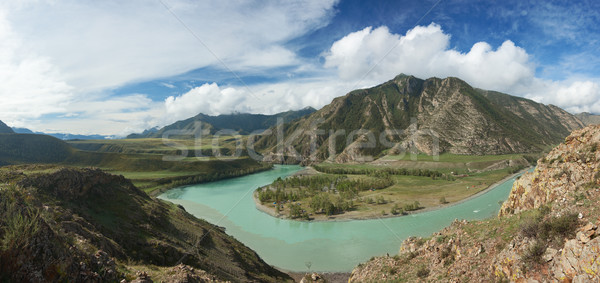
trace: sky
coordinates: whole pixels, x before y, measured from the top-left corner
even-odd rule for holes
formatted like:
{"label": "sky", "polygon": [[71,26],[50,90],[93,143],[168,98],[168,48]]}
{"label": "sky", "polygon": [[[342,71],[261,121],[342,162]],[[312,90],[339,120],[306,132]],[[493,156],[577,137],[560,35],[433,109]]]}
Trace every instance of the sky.
{"label": "sky", "polygon": [[385,82],[402,73],[425,79],[431,77],[459,77],[475,87],[503,92],[558,106],[572,113],[587,112],[600,114],[600,1],[579,1],[377,0],[369,1],[321,0],[259,1],[163,0],[100,1],[72,0],[0,0],[0,119],[11,126],[52,133],[99,134],[119,137],[153,127],[166,125],[201,113],[215,115],[238,112],[271,114],[310,106],[318,109],[353,89],[369,87]]}

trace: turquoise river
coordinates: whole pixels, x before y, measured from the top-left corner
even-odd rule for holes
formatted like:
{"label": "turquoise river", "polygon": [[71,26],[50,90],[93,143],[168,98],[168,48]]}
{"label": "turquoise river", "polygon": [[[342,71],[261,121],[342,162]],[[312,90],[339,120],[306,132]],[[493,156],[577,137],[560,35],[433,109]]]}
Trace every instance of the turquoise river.
{"label": "turquoise river", "polygon": [[374,256],[386,254],[397,254],[402,241],[410,236],[427,236],[447,226],[455,219],[465,219],[469,220],[489,218],[496,215],[500,207],[499,201],[507,200],[514,178],[507,181],[486,193],[462,203],[437,210],[392,218],[329,222],[304,222],[279,219],[257,210],[251,194],[256,188],[270,183],[279,177],[286,177],[298,171],[302,167],[290,165],[278,165],[271,170],[242,177],[172,189],[158,197],[181,205],[190,213],[209,222],[226,228],[226,232],[256,251],[266,262],[284,270],[295,271],[328,271],[332,272],[349,271],[358,264]]}

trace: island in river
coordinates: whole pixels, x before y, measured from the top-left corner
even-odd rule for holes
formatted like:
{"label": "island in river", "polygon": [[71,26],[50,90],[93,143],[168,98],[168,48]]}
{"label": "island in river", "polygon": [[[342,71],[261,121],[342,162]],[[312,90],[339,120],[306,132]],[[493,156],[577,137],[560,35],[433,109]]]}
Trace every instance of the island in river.
{"label": "island in river", "polygon": [[530,165],[524,155],[463,156],[443,154],[438,161],[432,161],[430,156],[420,155],[414,160],[404,157],[388,156],[367,164],[345,164],[323,163],[310,166],[285,179],[279,178],[269,185],[257,189],[253,195],[257,209],[275,217],[299,220],[330,221],[384,218],[432,210],[459,203],[491,189]]}

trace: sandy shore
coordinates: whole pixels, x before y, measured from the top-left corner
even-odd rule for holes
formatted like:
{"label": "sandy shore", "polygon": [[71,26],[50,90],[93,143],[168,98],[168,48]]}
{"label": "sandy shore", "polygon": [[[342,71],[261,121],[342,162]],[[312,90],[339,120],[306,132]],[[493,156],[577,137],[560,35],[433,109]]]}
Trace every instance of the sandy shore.
{"label": "sandy shore", "polygon": [[[472,195],[458,201],[442,205],[427,207],[416,211],[406,212],[406,215],[422,213],[436,210],[460,204],[462,203],[478,197],[492,190],[501,184],[527,171],[534,167],[529,167],[516,173],[510,175],[482,190]],[[385,215],[365,216],[352,215],[356,214],[351,211],[343,214],[330,216],[328,219],[319,219],[309,220],[308,222],[331,221],[345,221],[360,220],[379,219],[393,217],[401,217],[405,215],[394,215],[390,214]],[[279,214],[259,202],[256,190],[252,195],[258,210],[274,217],[285,219],[290,219],[283,214]],[[309,171],[303,173],[304,169],[291,176],[307,174]],[[307,221],[305,220],[294,220],[297,221]]]}

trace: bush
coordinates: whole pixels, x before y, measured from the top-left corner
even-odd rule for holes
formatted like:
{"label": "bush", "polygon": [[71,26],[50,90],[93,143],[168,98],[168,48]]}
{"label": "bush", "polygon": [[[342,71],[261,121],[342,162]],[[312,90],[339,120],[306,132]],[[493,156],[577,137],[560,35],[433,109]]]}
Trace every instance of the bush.
{"label": "bush", "polygon": [[419,267],[416,274],[419,278],[424,278],[428,277],[430,272],[428,268],[425,266],[423,265]]}
{"label": "bush", "polygon": [[522,236],[530,238],[535,238],[538,236],[538,232],[540,228],[539,226],[539,222],[534,219],[528,219],[520,225],[520,232]]}
{"label": "bush", "polygon": [[539,240],[536,240],[525,252],[525,253],[522,258],[525,262],[532,263],[541,263],[542,261],[542,257],[546,251],[547,245],[543,242]]}
{"label": "bush", "polygon": [[2,237],[0,240],[1,248],[5,250],[18,250],[28,245],[30,240],[41,230],[40,222],[42,221],[40,211],[33,207],[29,206],[13,188],[5,189],[3,193],[0,193],[0,229]]}
{"label": "bush", "polygon": [[399,208],[397,204],[396,204],[392,207],[391,212],[394,215],[403,214],[404,211],[400,208]]}
{"label": "bush", "polygon": [[529,219],[520,224],[520,234],[526,237],[534,238],[543,242],[555,241],[560,242],[565,238],[569,238],[573,236],[578,225],[578,219],[577,214],[573,213],[565,214],[558,217],[552,217],[542,220],[546,209],[540,209],[541,215],[532,219]]}
{"label": "bush", "polygon": [[444,204],[448,203],[445,198],[446,197],[441,197],[439,200],[440,204]]}

